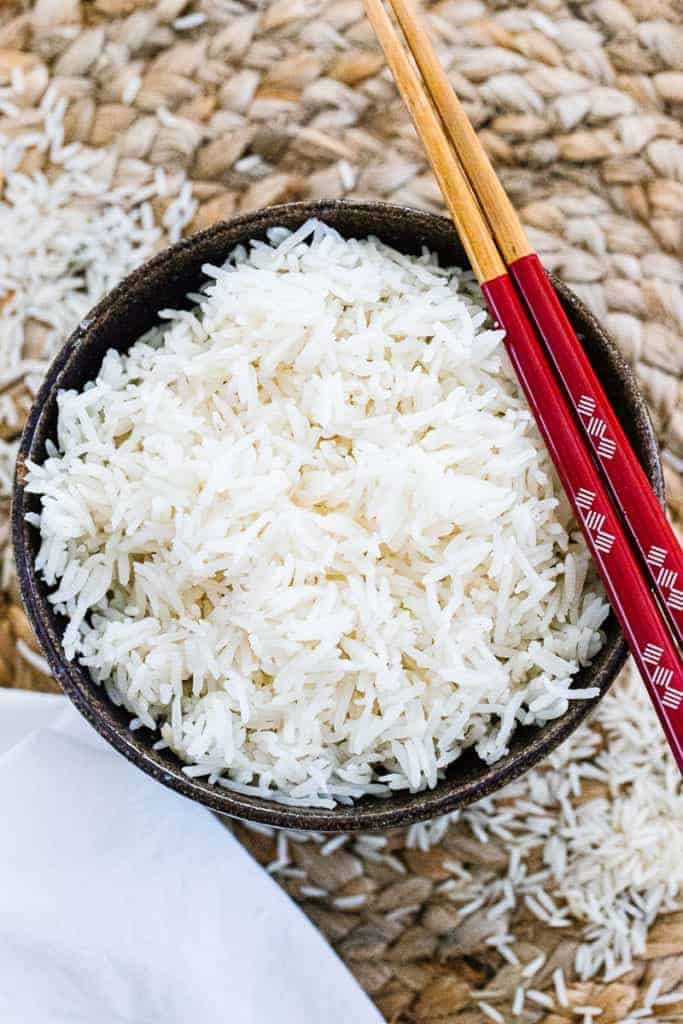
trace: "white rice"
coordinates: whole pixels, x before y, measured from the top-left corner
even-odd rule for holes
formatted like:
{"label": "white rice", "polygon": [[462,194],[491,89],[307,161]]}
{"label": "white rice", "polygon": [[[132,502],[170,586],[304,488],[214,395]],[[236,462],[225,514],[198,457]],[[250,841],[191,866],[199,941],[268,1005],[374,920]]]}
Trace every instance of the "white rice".
{"label": "white rice", "polygon": [[502,1014],[495,1008],[488,1003],[484,1002],[479,1002],[478,1005],[481,1011],[491,1020],[495,1022],[495,1024],[505,1024],[505,1020]]}
{"label": "white rice", "polygon": [[518,985],[515,989],[511,1011],[513,1016],[521,1016],[524,1008],[525,994],[525,990],[522,985]]}
{"label": "white rice", "polygon": [[564,976],[564,972],[562,968],[558,966],[553,973],[552,978],[557,1001],[560,1006],[564,1008],[568,1007],[569,1005],[568,995]]}
{"label": "white rice", "polygon": [[28,488],[41,496],[39,570],[54,591],[50,600],[70,619],[63,644],[142,725],[159,729],[162,739],[188,763],[188,773],[293,803],[327,806],[359,796],[431,787],[467,746],[490,764],[505,754],[517,723],[543,724],[595,690],[570,691],[573,674],[598,651],[607,607],[590,568],[588,554],[505,356],[501,331],[491,330],[471,277],[439,268],[433,255],[407,258],[375,241],[347,241],[313,220],[293,234],[276,228],[265,242],[236,250],[222,268],[205,267],[209,280],[193,311],[165,311],[168,326],[151,331],[123,357],[110,351],[92,385],[59,396],[58,442],[42,466],[30,466]]}

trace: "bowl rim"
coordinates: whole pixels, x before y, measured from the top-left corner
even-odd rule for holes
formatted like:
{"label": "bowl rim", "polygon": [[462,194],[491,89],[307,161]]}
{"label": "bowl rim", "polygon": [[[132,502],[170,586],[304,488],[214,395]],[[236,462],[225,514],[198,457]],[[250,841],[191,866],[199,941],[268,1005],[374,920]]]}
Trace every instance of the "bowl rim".
{"label": "bowl rim", "polygon": [[[242,230],[244,242],[293,215],[302,222],[311,216],[323,219],[331,214],[385,217],[388,223],[398,218],[436,230],[452,232],[455,251],[460,247],[451,221],[438,213],[377,201],[319,200],[281,204],[220,222],[169,247],[136,268],[96,304],[67,339],[51,363],[29,412],[19,445],[15,471],[11,514],[13,546],[21,595],[29,620],[56,679],[78,710],[117,751],[160,782],[216,812],[277,827],[339,832],[383,830],[405,826],[450,812],[491,794],[533,767],[569,736],[584,720],[606,693],[627,658],[627,647],[620,633],[608,646],[599,697],[572,702],[563,716],[548,724],[528,746],[492,765],[482,765],[482,775],[463,781],[441,779],[434,789],[372,798],[330,809],[287,804],[238,792],[185,774],[182,763],[163,762],[151,748],[155,738],[143,743],[147,730],[135,731],[106,716],[97,706],[109,701],[103,687],[91,681],[86,670],[66,659],[47,599],[48,589],[36,572],[30,545],[30,526],[26,522],[26,470],[48,401],[54,398],[66,367],[77,363],[88,344],[89,333],[115,304],[131,297],[148,272],[159,273],[168,270],[176,256],[228,231]],[[645,400],[639,391],[634,372],[593,315],[567,287],[553,277],[553,283],[565,305],[582,320],[608,358],[638,422],[648,476],[663,505],[664,485],[657,441]]]}

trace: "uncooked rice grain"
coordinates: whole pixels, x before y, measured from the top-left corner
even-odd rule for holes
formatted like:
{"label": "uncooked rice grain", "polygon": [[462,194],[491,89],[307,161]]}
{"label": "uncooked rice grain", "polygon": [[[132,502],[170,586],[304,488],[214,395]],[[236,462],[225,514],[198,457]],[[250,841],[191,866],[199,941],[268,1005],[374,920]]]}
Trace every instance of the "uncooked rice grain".
{"label": "uncooked rice grain", "polygon": [[505,1024],[505,1020],[502,1014],[496,1009],[488,1003],[484,1002],[479,1002],[479,1007],[484,1014],[491,1020],[495,1022],[495,1024]]}

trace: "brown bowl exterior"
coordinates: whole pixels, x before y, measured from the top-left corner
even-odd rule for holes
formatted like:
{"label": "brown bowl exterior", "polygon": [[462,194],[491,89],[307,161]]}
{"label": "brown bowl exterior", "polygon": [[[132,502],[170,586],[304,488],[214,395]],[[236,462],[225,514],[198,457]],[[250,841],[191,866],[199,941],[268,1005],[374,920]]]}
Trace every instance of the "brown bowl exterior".
{"label": "brown bowl exterior", "polygon": [[[25,523],[25,513],[39,510],[39,501],[24,490],[26,460],[43,461],[46,439],[56,437],[57,393],[62,387],[79,389],[95,376],[109,347],[124,351],[155,322],[158,309],[188,305],[187,293],[198,289],[203,263],[221,264],[235,245],[264,237],[270,227],[280,225],[295,229],[311,216],[321,218],[347,238],[374,235],[405,253],[419,253],[424,245],[438,253],[443,265],[467,266],[467,260],[450,221],[434,214],[375,202],[318,201],[277,206],[215,226],[169,248],[131,274],[93,309],[71,336],[53,362],[28,417],[17,459],[12,511],[13,545],[25,609],[57,681],[79,710],[109,743],[136,765],[166,785],[220,813],[281,827],[330,831],[383,830],[406,825],[455,810],[492,793],[539,762],[579,726],[601,698],[573,703],[563,716],[540,728],[518,728],[508,754],[492,766],[485,765],[469,750],[455,763],[435,789],[414,794],[400,793],[387,798],[364,798],[352,805],[327,810],[286,806],[274,801],[240,794],[183,774],[181,761],[171,752],[152,749],[157,736],[145,729],[130,732],[128,712],[111,704],[103,688],[92,681],[86,669],[66,659],[61,645],[64,623],[47,601],[48,589],[36,573],[34,561],[38,545],[37,531]],[[571,291],[556,281],[555,285],[567,313],[659,497],[663,501],[663,482],[657,444],[648,411],[628,365],[588,310]],[[591,666],[577,674],[576,686],[597,686],[603,696],[628,656],[625,644],[612,613],[606,623],[606,644]]]}

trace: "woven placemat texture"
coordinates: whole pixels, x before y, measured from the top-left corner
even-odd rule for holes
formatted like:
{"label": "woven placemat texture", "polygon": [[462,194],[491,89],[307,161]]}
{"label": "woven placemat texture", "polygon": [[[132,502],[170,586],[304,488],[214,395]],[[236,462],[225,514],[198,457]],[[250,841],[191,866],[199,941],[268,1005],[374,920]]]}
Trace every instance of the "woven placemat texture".
{"label": "woven placemat texture", "polygon": [[[288,199],[342,196],[380,199],[441,209],[440,197],[411,125],[387,75],[358,0],[278,0],[262,5],[243,0],[40,0],[0,5],[0,86],[20,85],[19,115],[39,108],[49,90],[64,101],[65,141],[110,148],[109,173],[113,185],[157,181],[159,168],[170,174],[175,189],[157,189],[150,202],[160,223],[184,176],[191,182],[192,201],[186,233],[237,213]],[[537,0],[523,7],[503,0],[448,0],[428,6],[433,33],[456,87],[545,261],[595,310],[637,369],[663,448],[670,506],[674,519],[683,518],[683,263],[683,8],[674,0]],[[503,1020],[560,1024],[576,1017],[575,1005],[596,1008],[582,1019],[608,1024],[624,1020],[683,1020],[683,1000],[664,998],[683,980],[683,911],[668,912],[651,921],[662,900],[638,912],[650,935],[631,968],[613,981],[577,980],[575,957],[587,926],[531,899],[506,906],[506,878],[513,871],[505,831],[485,830],[486,813],[498,822],[513,793],[492,807],[406,835],[304,842],[234,825],[237,836],[276,876],[322,930],[390,1021],[476,1024],[499,1012]],[[11,567],[5,564],[0,599],[0,685],[51,689],[20,605]],[[558,780],[572,757],[585,766],[608,754],[615,739],[601,721],[549,769]],[[585,771],[563,811],[565,821],[589,800],[600,800],[608,827],[615,791]],[[30,400],[31,383],[11,376],[3,386],[16,413],[0,423],[0,444],[13,444]],[[52,175],[49,153],[38,144],[24,147],[18,170]],[[501,910],[464,907],[462,892],[489,884]],[[527,875],[543,870],[543,841],[523,850]],[[0,132],[14,133],[16,110],[0,113]],[[552,973],[561,966],[569,990],[558,996]],[[539,837],[553,827],[531,802],[528,815],[539,813]],[[518,986],[526,990],[520,1015],[511,1011]],[[6,533],[7,489],[0,497],[0,526]]]}

